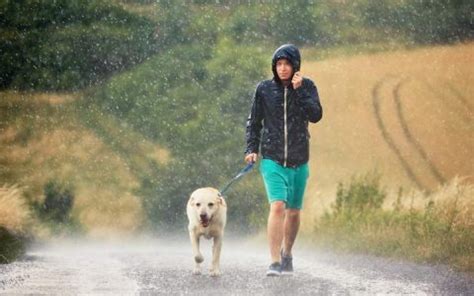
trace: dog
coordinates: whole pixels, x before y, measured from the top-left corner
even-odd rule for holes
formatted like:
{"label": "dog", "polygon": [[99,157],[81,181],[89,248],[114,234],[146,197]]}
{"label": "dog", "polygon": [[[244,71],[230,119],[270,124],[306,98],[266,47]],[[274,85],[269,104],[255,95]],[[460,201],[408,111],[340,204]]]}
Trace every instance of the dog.
{"label": "dog", "polygon": [[201,274],[201,269],[200,265],[204,260],[200,250],[200,237],[203,236],[207,239],[213,238],[212,257],[212,262],[210,272],[211,276],[220,276],[220,255],[222,246],[222,242],[227,216],[227,206],[225,201],[216,188],[206,187],[208,188],[199,188],[192,193],[187,203],[187,214],[189,222],[188,228],[195,264],[193,274],[197,275]]}

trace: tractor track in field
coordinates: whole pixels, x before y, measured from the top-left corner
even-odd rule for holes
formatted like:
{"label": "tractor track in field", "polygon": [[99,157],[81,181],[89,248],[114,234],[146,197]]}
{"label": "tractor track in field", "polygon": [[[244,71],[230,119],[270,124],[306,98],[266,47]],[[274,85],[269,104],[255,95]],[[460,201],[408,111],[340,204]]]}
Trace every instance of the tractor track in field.
{"label": "tractor track in field", "polygon": [[[453,93],[456,98],[459,101],[470,111],[474,110],[474,106],[459,92],[459,90],[454,87],[451,83],[447,82],[446,81],[446,85],[447,85],[449,90]],[[472,113],[469,114],[472,116]]]}
{"label": "tractor track in field", "polygon": [[[467,98],[462,95],[452,84],[448,82],[444,82],[446,88],[453,96],[458,102],[457,109],[463,108],[459,114],[463,121],[467,124],[474,124],[474,107],[467,99]],[[441,92],[436,92],[434,86],[424,79],[418,79],[421,83],[425,85],[426,89],[433,94],[436,98],[440,99],[444,103],[446,103],[446,95]]]}
{"label": "tractor track in field", "polygon": [[383,139],[398,158],[403,168],[408,176],[419,188],[423,188],[422,184],[414,172],[409,164],[402,155],[401,150],[399,149],[391,135],[389,133],[383,121],[381,114],[380,106],[381,98],[379,94],[380,90],[383,85],[388,79],[392,78],[392,76],[387,76],[387,77],[378,81],[375,85],[372,90],[372,101],[374,110],[374,114],[376,119],[377,125],[382,134]]}
{"label": "tractor track in field", "polygon": [[446,179],[432,161],[422,144],[416,138],[413,134],[407,122],[403,107],[401,95],[401,90],[406,84],[409,79],[393,75],[389,75],[377,81],[372,89],[372,103],[378,129],[381,131],[382,137],[393,153],[395,154],[407,176],[415,183],[418,188],[428,191],[430,191],[429,187],[422,182],[422,177],[415,170],[413,166],[405,156],[400,146],[385,120],[381,110],[382,106],[387,99],[381,96],[381,89],[391,80],[396,79],[395,83],[391,90],[391,94],[388,100],[392,100],[395,107],[395,115],[402,132],[404,139],[415,153],[421,159],[426,171],[439,183],[442,184],[446,182]]}
{"label": "tractor track in field", "polygon": [[403,85],[410,80],[404,79],[398,82],[393,90],[393,98],[396,106],[397,116],[401,125],[404,134],[406,138],[413,146],[418,153],[424,160],[433,176],[437,179],[438,182],[442,184],[446,183],[446,178],[444,178],[440,172],[436,167],[433,162],[429,157],[425,150],[419,141],[412,134],[405,118],[402,104],[401,100],[400,91]]}

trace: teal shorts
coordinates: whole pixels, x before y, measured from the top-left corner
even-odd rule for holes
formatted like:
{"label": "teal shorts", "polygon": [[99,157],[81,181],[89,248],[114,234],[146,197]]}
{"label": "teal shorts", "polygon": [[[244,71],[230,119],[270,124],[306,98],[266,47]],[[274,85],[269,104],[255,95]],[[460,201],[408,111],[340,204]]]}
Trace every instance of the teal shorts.
{"label": "teal shorts", "polygon": [[309,168],[307,163],[294,168],[284,167],[278,163],[270,159],[262,159],[260,165],[260,169],[263,179],[269,203],[272,203],[276,201],[282,201],[286,203],[286,208],[295,209],[302,209],[303,203],[303,199],[309,173]]}

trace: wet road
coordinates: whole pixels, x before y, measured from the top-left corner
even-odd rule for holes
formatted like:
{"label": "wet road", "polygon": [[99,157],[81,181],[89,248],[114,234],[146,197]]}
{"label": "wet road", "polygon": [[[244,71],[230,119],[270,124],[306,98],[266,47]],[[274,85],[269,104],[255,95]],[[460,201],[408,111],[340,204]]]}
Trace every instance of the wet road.
{"label": "wet road", "polygon": [[179,241],[169,240],[142,240],[133,244],[121,243],[82,243],[71,241],[46,245],[31,250],[24,259],[9,265],[0,265],[0,294],[11,295],[37,294],[50,295],[224,295],[386,295],[474,295],[474,279],[468,275],[455,272],[444,266],[434,267],[365,256],[338,255],[302,247],[295,249],[295,275],[291,277],[267,278],[265,272],[269,262],[266,247],[253,241],[227,239],[224,243],[221,262],[222,277],[211,278],[208,273],[211,243],[207,241],[202,244],[204,258],[203,275],[197,276],[192,275],[193,262],[189,243],[183,239]]}

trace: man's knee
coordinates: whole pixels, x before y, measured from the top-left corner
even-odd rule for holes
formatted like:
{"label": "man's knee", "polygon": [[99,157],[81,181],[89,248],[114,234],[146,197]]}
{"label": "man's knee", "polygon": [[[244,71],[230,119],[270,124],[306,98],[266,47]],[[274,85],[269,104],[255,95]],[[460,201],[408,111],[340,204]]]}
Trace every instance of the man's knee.
{"label": "man's knee", "polygon": [[295,209],[288,209],[287,211],[286,209],[286,214],[287,218],[291,219],[292,220],[296,220],[300,218],[300,212],[302,211]]}
{"label": "man's knee", "polygon": [[285,214],[285,210],[286,206],[285,202],[281,201],[276,201],[271,203],[271,206],[270,210],[272,214],[280,215],[284,215]]}

